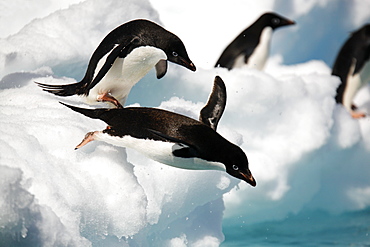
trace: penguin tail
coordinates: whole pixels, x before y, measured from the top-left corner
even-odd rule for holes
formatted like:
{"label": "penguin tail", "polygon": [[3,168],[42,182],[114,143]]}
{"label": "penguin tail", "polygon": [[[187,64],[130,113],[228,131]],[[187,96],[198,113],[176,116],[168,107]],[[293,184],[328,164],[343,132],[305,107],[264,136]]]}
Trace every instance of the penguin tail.
{"label": "penguin tail", "polygon": [[65,103],[61,102],[58,102],[61,104],[71,109],[88,117],[96,119],[100,119],[100,117],[99,116],[107,110],[109,110],[104,108],[94,109],[80,108],[75,106],[69,105]]}
{"label": "penguin tail", "polygon": [[64,85],[52,85],[35,82],[35,83],[45,91],[59,96],[71,96],[76,94],[79,95],[86,94],[84,88],[85,88],[84,85],[83,81],[75,83]]}
{"label": "penguin tail", "polygon": [[58,102],[61,104],[73,110],[74,111],[84,115],[90,118],[97,119],[99,119],[107,123],[111,121],[108,121],[115,115],[114,111],[119,110],[121,109],[113,108],[103,108],[93,109],[81,108],[66,104],[62,102]]}

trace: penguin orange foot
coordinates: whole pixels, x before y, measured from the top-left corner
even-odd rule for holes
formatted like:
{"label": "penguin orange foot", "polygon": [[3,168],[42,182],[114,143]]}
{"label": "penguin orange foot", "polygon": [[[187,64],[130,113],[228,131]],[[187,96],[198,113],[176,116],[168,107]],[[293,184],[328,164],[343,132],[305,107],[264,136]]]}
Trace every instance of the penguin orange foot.
{"label": "penguin orange foot", "polygon": [[123,107],[117,99],[116,99],[108,93],[104,93],[102,94],[97,97],[97,101],[105,102],[109,102],[115,105],[117,109],[118,108],[123,108]]}
{"label": "penguin orange foot", "polygon": [[353,119],[354,118],[357,119],[366,117],[366,114],[361,112],[357,112],[351,111],[351,115]]}
{"label": "penguin orange foot", "polygon": [[[88,132],[85,136],[83,140],[82,139],[81,143],[76,146],[75,149],[76,150],[84,146],[88,143],[95,140],[95,139],[94,135],[99,131],[94,131],[92,132]],[[109,127],[108,125],[107,130]]]}

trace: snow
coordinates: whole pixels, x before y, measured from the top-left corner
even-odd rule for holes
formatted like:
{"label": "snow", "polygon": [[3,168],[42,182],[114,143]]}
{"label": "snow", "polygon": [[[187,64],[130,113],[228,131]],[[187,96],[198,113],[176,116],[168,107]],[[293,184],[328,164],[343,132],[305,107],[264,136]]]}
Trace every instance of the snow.
{"label": "snow", "polygon": [[[45,1],[39,0],[30,5],[5,5],[12,13],[29,9],[24,16],[18,16],[15,26],[10,25],[1,32],[0,51],[0,246],[22,244],[29,246],[219,246],[224,239],[221,220],[242,216],[247,223],[283,218],[287,215],[309,209],[320,209],[333,213],[364,209],[370,206],[369,194],[370,186],[370,118],[353,120],[344,108],[335,104],[334,97],[339,81],[330,75],[331,62],[350,31],[370,20],[365,1],[354,1],[350,7],[347,1],[306,1],[303,6],[291,1],[266,1],[262,3],[251,3],[245,11],[244,1],[235,1],[234,5],[212,2],[212,11],[208,7],[210,2],[189,1],[180,8],[177,3],[158,0],[127,0],[120,2],[109,0],[66,1],[62,4],[55,1],[44,12],[36,11]],[[70,83],[81,78],[91,53],[104,36],[115,27],[133,18],[146,18],[162,24],[181,38],[197,68],[196,73],[170,63],[166,77],[157,81],[153,70],[134,87],[128,99],[128,104],[159,107],[197,118],[211,90],[215,75],[220,75],[225,82],[228,96],[225,113],[218,126],[219,133],[242,148],[248,156],[251,170],[258,183],[255,188],[220,171],[188,171],[167,166],[146,158],[134,150],[114,146],[100,142],[92,142],[75,152],[74,148],[88,131],[105,129],[105,124],[98,120],[89,119],[61,105],[58,101],[84,107],[80,97],[75,96],[64,98],[48,94],[36,86],[33,81],[59,84]],[[277,30],[273,35],[272,55],[264,71],[237,69],[230,71],[220,68],[212,68],[222,50],[237,34],[262,13],[271,9],[297,21],[297,26]],[[355,100],[360,109],[370,112],[370,86],[365,86]],[[318,30],[313,33],[313,21],[318,21],[317,16],[324,16],[322,25],[314,25]],[[0,10],[0,17],[10,22],[4,10]],[[326,22],[336,15],[340,15],[336,22]]]}

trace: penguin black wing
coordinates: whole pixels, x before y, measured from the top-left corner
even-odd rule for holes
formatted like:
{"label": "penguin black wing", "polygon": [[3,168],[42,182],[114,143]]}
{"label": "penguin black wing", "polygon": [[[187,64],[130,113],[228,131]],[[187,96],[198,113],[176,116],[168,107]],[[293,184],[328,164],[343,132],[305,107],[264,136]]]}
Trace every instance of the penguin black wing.
{"label": "penguin black wing", "polygon": [[228,68],[226,69],[230,70],[233,68],[236,58],[242,55],[244,56],[244,60],[246,64],[247,63],[249,58],[258,44],[258,40],[245,38],[245,37],[250,36],[245,34],[246,30],[242,33],[233,41],[227,46],[216,63],[214,67],[219,67]]}
{"label": "penguin black wing", "polygon": [[160,60],[155,66],[157,79],[160,79],[166,74],[168,65],[167,64],[167,60]]}
{"label": "penguin black wing", "polygon": [[217,128],[218,123],[224,111],[226,104],[226,88],[224,83],[222,79],[218,76],[216,76],[214,81],[214,85],[212,91],[210,95],[207,103],[202,109],[200,113],[199,121],[205,124],[210,127],[214,130],[218,129]]}
{"label": "penguin black wing", "polygon": [[[112,50],[107,57],[107,58],[104,64],[92,81],[87,85],[85,94],[87,95],[90,89],[94,87],[106,74],[112,66],[114,62],[118,57],[121,58],[125,58],[130,51],[134,48],[138,46],[139,46],[139,38],[135,37],[130,42],[126,44],[122,43],[118,45],[114,48]],[[95,67],[96,69],[96,64]]]}
{"label": "penguin black wing", "polygon": [[199,157],[199,153],[196,148],[192,145],[184,141],[174,137],[169,136],[165,134],[155,130],[149,129],[150,132],[162,138],[166,141],[168,141],[173,142],[177,144],[177,147],[175,147],[172,153],[177,157],[186,158],[188,158]]}

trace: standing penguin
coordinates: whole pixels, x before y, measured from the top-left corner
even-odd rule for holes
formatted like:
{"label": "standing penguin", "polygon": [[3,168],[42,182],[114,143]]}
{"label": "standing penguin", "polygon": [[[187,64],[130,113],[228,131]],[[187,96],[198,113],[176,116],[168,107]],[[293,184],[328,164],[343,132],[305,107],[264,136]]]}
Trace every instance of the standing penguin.
{"label": "standing penguin", "polygon": [[214,67],[222,67],[230,69],[242,67],[246,65],[251,68],[262,70],[264,67],[269,54],[270,45],[272,33],[275,29],[283,26],[296,24],[295,22],[287,19],[275,13],[265,13],[255,22],[236,37],[226,48],[223,52]]}
{"label": "standing penguin", "polygon": [[226,103],[226,89],[224,83],[221,78],[217,76],[214,82],[214,86],[212,92],[206,105],[201,111],[199,121],[182,115],[164,110],[154,108],[136,107],[128,107],[121,109],[87,109],[71,106],[66,104],[62,104],[88,117],[101,120],[109,125],[104,131],[96,131],[87,133],[84,139],[76,148],[77,149],[92,141],[97,140],[103,141],[115,145],[134,149],[148,157],[164,164],[184,169],[197,170],[218,170],[225,171],[229,174],[237,178],[244,180],[252,186],[256,186],[256,182],[249,169],[249,165],[247,157],[241,148],[231,143],[216,132],[218,123],[223,113]]}
{"label": "standing penguin", "polygon": [[85,97],[88,103],[92,104],[98,101],[104,101],[112,103],[121,109],[132,87],[154,67],[156,68],[157,78],[161,78],[166,74],[167,68],[167,60],[185,67],[195,72],[196,68],[189,58],[183,42],[177,36],[158,25],[150,21],[141,19],[137,19],[126,23],[118,27],[109,33],[102,41],[94,52],[89,62],[87,70],[83,79],[79,82],[67,85],[52,85],[36,83],[46,91],[59,96],[81,95]]}
{"label": "standing penguin", "polygon": [[356,107],[353,104],[353,99],[355,95],[360,88],[362,86],[370,80],[370,66],[369,62],[370,54],[370,24],[366,24],[361,28],[351,34],[340,50],[335,61],[332,71],[332,75],[339,76],[341,83],[337,89],[337,94],[335,98],[337,103],[343,104],[346,109],[350,112],[353,118],[361,118],[367,116],[363,113],[355,111]]}

